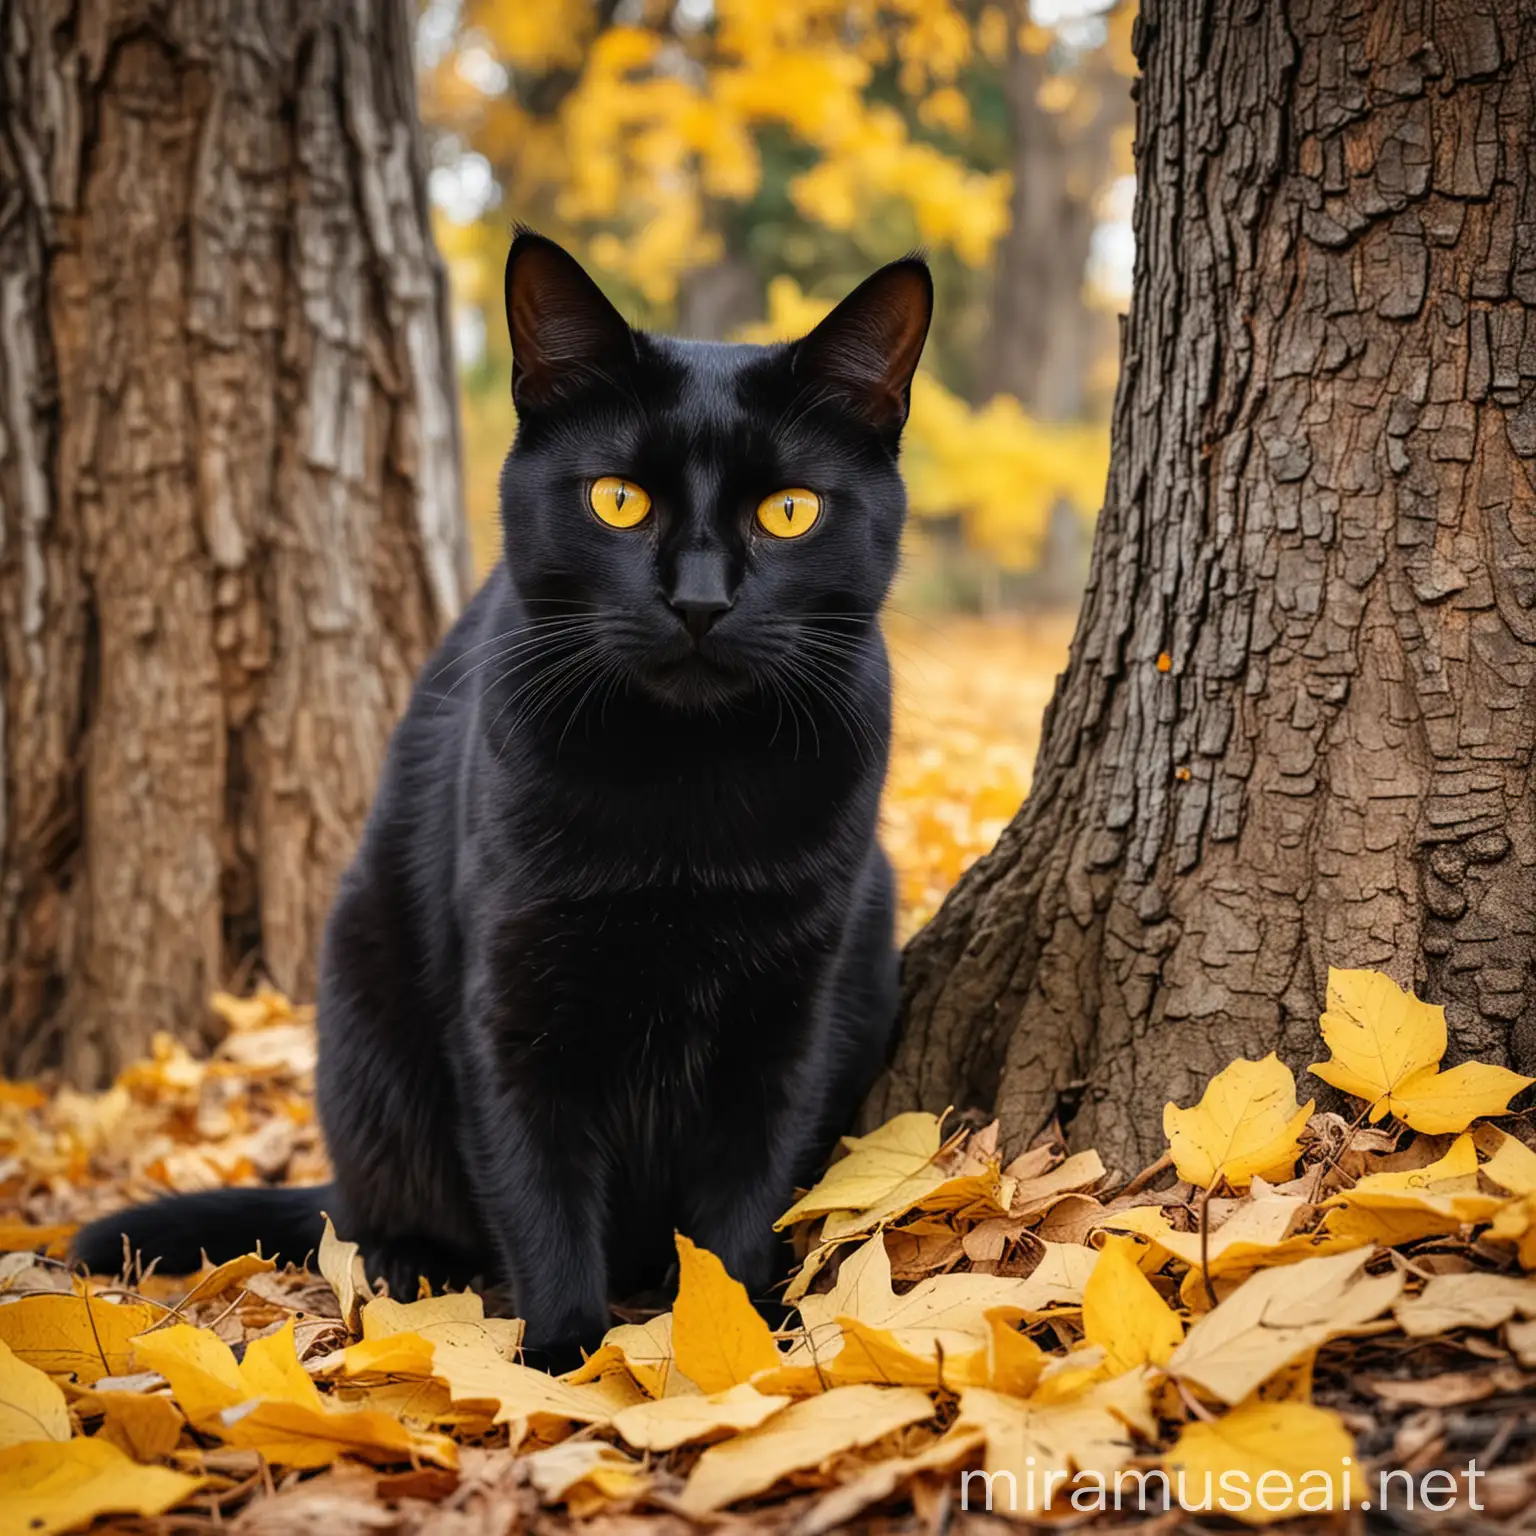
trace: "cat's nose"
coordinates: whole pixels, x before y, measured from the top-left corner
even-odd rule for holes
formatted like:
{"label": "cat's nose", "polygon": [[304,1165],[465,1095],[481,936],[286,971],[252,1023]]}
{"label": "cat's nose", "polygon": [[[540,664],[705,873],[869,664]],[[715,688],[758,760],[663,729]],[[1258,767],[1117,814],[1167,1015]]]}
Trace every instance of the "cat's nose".
{"label": "cat's nose", "polygon": [[679,556],[674,587],[667,601],[695,641],[702,639],[724,613],[730,610],[734,602],[729,589],[729,572],[725,557],[710,551],[688,551]]}

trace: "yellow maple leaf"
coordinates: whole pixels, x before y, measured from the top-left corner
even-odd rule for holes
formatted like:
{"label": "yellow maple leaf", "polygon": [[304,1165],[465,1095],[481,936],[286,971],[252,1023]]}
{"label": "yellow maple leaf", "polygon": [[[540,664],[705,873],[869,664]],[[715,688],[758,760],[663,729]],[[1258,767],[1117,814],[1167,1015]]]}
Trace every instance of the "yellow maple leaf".
{"label": "yellow maple leaf", "polygon": [[514,1426],[509,1438],[515,1446],[529,1433],[554,1441],[568,1433],[570,1424],[608,1425],[616,1413],[644,1399],[644,1394],[624,1372],[614,1372],[589,1383],[575,1384],[505,1359],[490,1348],[473,1349],[442,1345],[434,1349],[433,1374],[449,1387],[454,1403],[494,1404],[493,1423]]}
{"label": "yellow maple leaf", "polygon": [[45,1372],[21,1359],[4,1343],[0,1341],[0,1447],[38,1440],[62,1441],[70,1438],[71,1430],[68,1409],[63,1392]]}
{"label": "yellow maple leaf", "polygon": [[1133,1238],[1108,1236],[1083,1291],[1083,1331],[1090,1342],[1104,1347],[1108,1371],[1118,1375],[1146,1364],[1163,1365],[1182,1340],[1184,1331],[1181,1321],[1141,1271],[1136,1256],[1139,1246]]}
{"label": "yellow maple leaf", "polygon": [[705,1393],[720,1392],[780,1363],[771,1330],[752,1304],[740,1282],[731,1277],[717,1257],[679,1233],[676,1240],[680,1268],[678,1296],[673,1311],[672,1336],[678,1367]]}
{"label": "yellow maple leaf", "polygon": [[1372,1276],[1363,1273],[1370,1253],[1356,1251],[1307,1259],[1285,1267],[1258,1270],[1209,1313],[1197,1320],[1167,1362],[1167,1374],[1193,1383],[1227,1404],[1239,1404],[1279,1370],[1329,1340],[1371,1322],[1394,1303],[1404,1284],[1401,1273]]}
{"label": "yellow maple leaf", "polygon": [[[1139,1370],[1093,1384],[1062,1401],[1023,1400],[981,1388],[968,1389],[961,1397],[956,1429],[979,1428],[985,1435],[984,1469],[992,1479],[999,1513],[1026,1515],[1067,1504],[1066,1479],[1074,1471],[1098,1474],[1107,1484],[1135,1454],[1132,1429],[1149,1439],[1157,1433],[1145,1371]],[[996,1481],[1006,1473],[1008,1482]]]}
{"label": "yellow maple leaf", "polygon": [[1313,1101],[1298,1106],[1293,1075],[1273,1052],[1258,1062],[1238,1059],[1210,1080],[1198,1105],[1185,1109],[1169,1102],[1164,1109],[1164,1128],[1179,1177],[1207,1189],[1223,1178],[1235,1188],[1245,1188],[1256,1174],[1270,1180],[1291,1177],[1299,1151],[1299,1137],[1313,1109]]}
{"label": "yellow maple leaf", "polygon": [[54,1257],[63,1257],[67,1251],[69,1241],[78,1229],[78,1225],[73,1223],[38,1225],[20,1221],[0,1221],[0,1253],[40,1250]]}
{"label": "yellow maple leaf", "polygon": [[1186,1507],[1230,1516],[1250,1525],[1263,1525],[1304,1513],[1319,1513],[1358,1505],[1364,1484],[1354,1460],[1354,1442],[1338,1413],[1302,1402],[1244,1402],[1216,1421],[1188,1423],[1164,1462]]}
{"label": "yellow maple leaf", "polygon": [[822,1465],[843,1452],[867,1446],[898,1429],[931,1417],[936,1410],[927,1394],[914,1388],[849,1385],[797,1402],[756,1427],[706,1450],[693,1468],[678,1503],[685,1512],[696,1517],[765,1490],[792,1472]]}
{"label": "yellow maple leaf", "polygon": [[1448,1044],[1444,1008],[1421,1000],[1378,971],[1331,969],[1329,973],[1326,1008],[1319,1025],[1331,1058],[1310,1068],[1316,1077],[1367,1103],[1372,1124],[1392,1113],[1410,1127],[1430,1135],[1464,1131],[1479,1117],[1506,1113],[1510,1098],[1536,1080],[1491,1064],[1468,1062],[1441,1073],[1439,1065]]}
{"label": "yellow maple leaf", "polygon": [[97,1436],[62,1441],[44,1440],[0,1448],[0,1532],[44,1536],[88,1526],[98,1515],[112,1513],[154,1517],[183,1502],[210,1479],[136,1463],[115,1445]]}

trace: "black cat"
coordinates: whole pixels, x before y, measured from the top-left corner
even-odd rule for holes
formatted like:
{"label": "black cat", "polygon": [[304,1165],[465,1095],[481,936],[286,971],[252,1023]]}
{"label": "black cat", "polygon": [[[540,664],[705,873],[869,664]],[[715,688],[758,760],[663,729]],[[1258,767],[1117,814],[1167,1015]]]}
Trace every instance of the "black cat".
{"label": "black cat", "polygon": [[173,1198],[93,1223],[75,1250],[94,1269],[116,1269],[127,1242],[174,1273],[263,1244],[297,1260],[317,1243],[322,1207],[397,1295],[414,1296],[417,1281],[490,1276],[507,1285],[533,1345],[564,1352],[605,1330],[609,1300],[661,1282],[672,1262],[674,1229],[712,1250],[758,1296],[771,1279],[773,1220],[829,1153],[884,1060],[896,1007],[892,875],[875,835],[889,739],[889,678],[878,615],[896,566],[906,503],[896,453],[932,305],[930,273],[915,257],[879,269],[802,341],[766,347],[682,342],[632,331],[571,256],[545,238],[519,231],[505,271],[518,432],[500,483],[506,553],[425,671],[392,742],[360,849],[339,890],[326,932],[319,997],[318,1102],[336,1181],[323,1189],[249,1189]]}

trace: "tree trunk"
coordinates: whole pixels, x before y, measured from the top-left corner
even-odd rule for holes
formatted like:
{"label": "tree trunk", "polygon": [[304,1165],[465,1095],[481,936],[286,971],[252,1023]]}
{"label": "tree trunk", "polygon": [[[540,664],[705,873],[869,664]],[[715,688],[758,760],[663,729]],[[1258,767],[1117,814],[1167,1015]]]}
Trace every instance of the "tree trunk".
{"label": "tree trunk", "polygon": [[1129,82],[1119,78],[1103,52],[1084,68],[1078,87],[1091,119],[1075,128],[1040,104],[1040,92],[1048,77],[1043,57],[1020,46],[1020,32],[1030,13],[1026,0],[1011,0],[1004,88],[1011,144],[1012,189],[1009,228],[998,245],[991,320],[980,369],[978,396],[982,401],[997,393],[1013,394],[1036,417],[1056,421],[1077,419],[1084,413],[1089,376],[1102,340],[1106,317],[1085,304],[1083,288],[1100,195],[1110,174],[1114,134],[1130,117]]}
{"label": "tree trunk", "polygon": [[180,7],[143,0],[0,0],[0,658],[0,1009],[0,1064],[13,1073],[59,1064],[75,1081],[96,1081],[142,1051],[156,1028],[198,1039],[211,987],[256,965],[297,996],[311,993],[324,909],[363,819],[388,733],[422,658],[461,602],[467,573],[444,279],[431,242],[419,146],[409,0],[230,0]]}
{"label": "tree trunk", "polygon": [[1161,1152],[1163,1101],[1189,1102],[1221,1064],[1275,1050],[1297,1067],[1318,1057],[1317,1021],[1329,965],[1378,967],[1447,1007],[1453,1054],[1536,1067],[1536,118],[1536,13],[1525,0],[1374,0],[1348,7],[1331,0],[1147,0],[1142,12],[1136,279],[1113,425],[1113,463],[1077,638],[1045,723],[1032,795],[995,850],[969,873],[905,959],[905,1038],[869,1112],[953,1105],[995,1108],[1016,1144],[1076,1104],[1071,1136],[1128,1172]]}

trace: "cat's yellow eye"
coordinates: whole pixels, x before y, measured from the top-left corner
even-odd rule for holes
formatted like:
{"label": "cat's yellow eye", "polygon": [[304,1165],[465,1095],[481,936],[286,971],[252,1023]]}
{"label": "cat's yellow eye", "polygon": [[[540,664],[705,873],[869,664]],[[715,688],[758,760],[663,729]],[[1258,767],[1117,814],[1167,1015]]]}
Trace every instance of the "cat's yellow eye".
{"label": "cat's yellow eye", "polygon": [[820,499],[815,492],[801,488],[791,488],[777,492],[761,501],[756,510],[757,521],[764,531],[777,538],[792,539],[806,534],[819,519],[821,507]]}
{"label": "cat's yellow eye", "polygon": [[604,476],[593,482],[589,495],[591,508],[600,520],[611,527],[622,529],[634,528],[646,518],[651,506],[651,500],[647,492],[632,481],[614,476]]}

